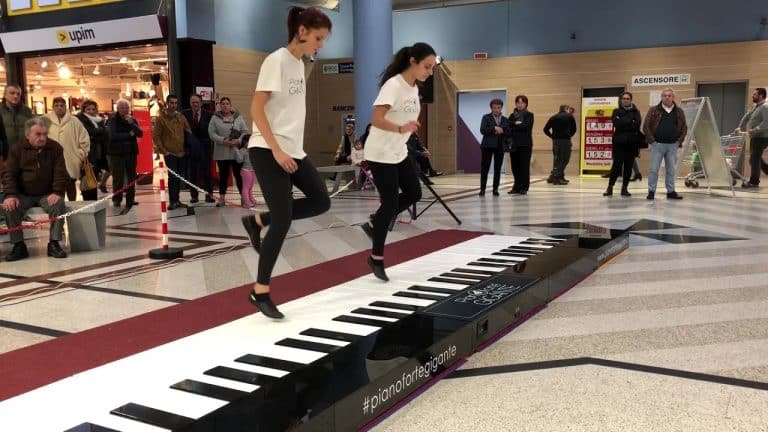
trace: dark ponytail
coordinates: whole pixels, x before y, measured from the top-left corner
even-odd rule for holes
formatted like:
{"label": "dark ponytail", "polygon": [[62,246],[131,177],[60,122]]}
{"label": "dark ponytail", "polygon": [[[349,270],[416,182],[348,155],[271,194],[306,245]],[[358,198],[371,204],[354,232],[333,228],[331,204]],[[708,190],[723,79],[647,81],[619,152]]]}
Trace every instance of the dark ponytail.
{"label": "dark ponytail", "polygon": [[[303,25],[306,29],[328,29],[330,32],[332,28],[332,23],[330,19],[325,13],[314,7],[305,8],[297,7],[290,7],[287,18],[288,40],[289,44],[294,38],[298,36],[299,31],[299,27]],[[304,43],[305,41],[300,39],[299,42]]]}
{"label": "dark ponytail", "polygon": [[431,55],[436,55],[435,51],[429,44],[421,42],[417,42],[413,46],[401,48],[394,56],[392,61],[381,75],[380,87],[382,86],[392,77],[406,70],[410,65],[410,59],[413,58],[417,63]]}

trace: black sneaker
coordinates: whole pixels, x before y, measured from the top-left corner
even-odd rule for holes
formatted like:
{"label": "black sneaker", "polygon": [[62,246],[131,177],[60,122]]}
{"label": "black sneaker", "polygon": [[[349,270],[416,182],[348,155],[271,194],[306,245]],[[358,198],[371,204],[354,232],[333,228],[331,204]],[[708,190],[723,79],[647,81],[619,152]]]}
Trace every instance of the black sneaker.
{"label": "black sneaker", "polygon": [[383,260],[375,260],[369,256],[367,262],[376,277],[384,281],[390,281],[385,271],[384,264]]}
{"label": "black sneaker", "polygon": [[759,188],[759,184],[756,184],[749,181],[742,183],[741,187],[744,188]]}
{"label": "black sneaker", "polygon": [[208,203],[214,203],[217,201],[212,197],[208,196],[205,198],[205,202]]}
{"label": "black sneaker", "polygon": [[284,315],[278,310],[276,306],[272,301],[267,293],[266,298],[259,296],[259,297],[251,290],[249,297],[249,302],[258,308],[262,313],[268,317],[275,319],[283,319]]}
{"label": "black sneaker", "polygon": [[439,171],[431,170],[433,171],[429,172],[429,177],[437,177],[443,175],[444,173]]}
{"label": "black sneaker", "polygon": [[199,199],[197,198],[191,198],[189,202],[191,203],[189,204],[195,204],[199,202]]}
{"label": "black sneaker", "polygon": [[682,196],[673,191],[674,192],[671,192],[667,193],[667,199],[680,200],[684,199],[683,198]]}
{"label": "black sneaker", "polygon": [[22,242],[14,243],[11,253],[6,256],[6,261],[17,261],[29,257],[28,249],[23,241]]}
{"label": "black sneaker", "polygon": [[66,258],[67,254],[60,246],[58,241],[49,241],[47,248],[47,256],[55,258]]}
{"label": "black sneaker", "polygon": [[655,191],[649,191],[647,196],[646,199],[649,200],[654,200],[655,196]]}
{"label": "black sneaker", "polygon": [[241,221],[248,235],[253,248],[260,253],[261,239],[260,234],[262,227],[258,225],[253,215],[247,215],[242,217],[241,216]]}
{"label": "black sneaker", "polygon": [[631,197],[631,193],[626,189],[622,189],[621,192],[621,196],[626,197]]}

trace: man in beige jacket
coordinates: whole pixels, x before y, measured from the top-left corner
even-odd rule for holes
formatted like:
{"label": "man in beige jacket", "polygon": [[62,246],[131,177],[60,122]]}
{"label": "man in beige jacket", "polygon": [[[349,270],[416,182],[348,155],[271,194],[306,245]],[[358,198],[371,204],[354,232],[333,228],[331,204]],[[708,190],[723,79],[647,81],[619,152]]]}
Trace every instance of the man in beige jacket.
{"label": "man in beige jacket", "polygon": [[69,201],[75,201],[77,194],[75,186],[76,180],[80,177],[82,165],[87,158],[90,147],[90,139],[87,131],[81,122],[68,112],[66,101],[61,97],[57,97],[53,99],[53,111],[46,114],[45,117],[50,121],[50,125],[48,133],[49,138],[57,142],[62,146],[68,175],[70,179],[67,185],[66,193]]}
{"label": "man in beige jacket", "polygon": [[[157,153],[164,155],[165,163],[167,167],[183,177],[187,176],[188,157],[185,152],[185,131],[192,131],[185,117],[178,110],[178,97],[170,93],[166,98],[165,108],[158,117],[155,122],[152,133],[153,143]],[[180,180],[174,175],[169,173],[168,185],[169,195],[169,210],[185,207],[180,201]]]}

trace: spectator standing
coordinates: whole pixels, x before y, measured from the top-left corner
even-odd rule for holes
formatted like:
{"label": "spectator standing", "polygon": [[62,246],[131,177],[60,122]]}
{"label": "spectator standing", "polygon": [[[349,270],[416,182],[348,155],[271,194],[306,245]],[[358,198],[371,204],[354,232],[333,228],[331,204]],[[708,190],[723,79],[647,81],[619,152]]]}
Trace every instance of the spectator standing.
{"label": "spectator standing", "polygon": [[[195,94],[190,97],[190,108],[181,111],[191,128],[192,134],[197,138],[201,145],[203,150],[200,156],[189,155],[189,168],[188,170],[191,182],[197,185],[205,190],[207,194],[204,198],[206,203],[211,203],[215,202],[212,192],[212,179],[211,164],[213,149],[213,144],[208,132],[212,116],[211,112],[202,108],[202,99],[200,95]],[[198,193],[197,189],[192,188],[189,190],[191,199],[189,203],[198,203]]]}
{"label": "spectator standing", "polygon": [[641,114],[633,103],[633,94],[625,91],[620,97],[620,106],[612,111],[612,120],[614,131],[612,139],[612,165],[609,177],[609,183],[604,196],[612,196],[613,188],[621,171],[622,183],[621,196],[631,196],[628,190],[631,174],[642,136],[640,129],[642,125]]}
{"label": "spectator standing", "polygon": [[[103,118],[98,113],[98,106],[96,102],[92,100],[87,100],[82,103],[81,112],[76,115],[77,119],[81,122],[88,134],[90,142],[90,147],[88,153],[88,159],[92,166],[96,176],[104,181],[99,185],[104,187],[104,183],[109,175],[109,166],[107,160],[107,149],[109,142],[109,134]],[[91,190],[83,190],[82,195],[84,200],[97,200],[97,189]]]}
{"label": "spectator standing", "polygon": [[660,104],[650,108],[643,124],[643,131],[646,141],[651,146],[651,157],[648,178],[648,200],[654,200],[659,172],[663,159],[665,167],[665,186],[668,199],[679,200],[683,197],[676,193],[675,185],[678,151],[687,133],[687,125],[683,111],[676,105],[674,92],[671,88],[667,88],[662,91]]}
{"label": "spectator standing", "polygon": [[533,139],[532,134],[534,122],[534,114],[528,110],[528,98],[524,95],[518,95],[515,99],[515,108],[509,119],[511,132],[510,157],[511,168],[514,178],[514,184],[512,188],[508,193],[513,194],[526,195],[530,186],[530,165],[532,154]]}
{"label": "spectator standing", "polygon": [[739,130],[748,133],[750,138],[750,179],[742,184],[742,188],[759,188],[761,170],[765,164],[762,160],[762,155],[766,147],[768,147],[768,104],[766,104],[766,88],[756,88],[752,95],[752,100],[755,105],[752,110],[745,115],[740,122]]}
{"label": "spectator standing", "polygon": [[[185,131],[192,131],[185,117],[178,110],[178,97],[170,93],[166,98],[165,106],[156,120],[153,129],[153,143],[158,153],[164,156],[166,166],[182,177],[187,178],[188,159],[185,149]],[[176,175],[170,174],[168,183],[169,195],[169,210],[177,209],[185,206],[180,201],[180,191],[181,181]]]}
{"label": "spectator standing", "polygon": [[[130,104],[127,100],[121,99],[116,102],[117,112],[107,121],[107,127],[110,137],[107,149],[109,164],[112,170],[113,184],[113,207],[120,207],[123,199],[123,193],[119,191],[123,188],[126,181],[130,184],[135,180],[138,150],[137,138],[142,137],[143,133],[136,120],[130,113]],[[135,187],[131,187],[125,192],[126,198],[126,206],[124,211],[127,212],[135,204]]]}
{"label": "spectator standing", "polygon": [[236,152],[240,144],[240,136],[248,132],[246,124],[240,113],[232,108],[231,100],[227,97],[222,97],[219,102],[220,110],[215,113],[209,125],[208,132],[210,138],[213,143],[213,157],[216,161],[219,175],[219,195],[217,207],[224,206],[226,202],[225,198],[230,177],[233,176],[238,190],[242,197],[243,183],[241,176],[242,163],[238,163],[236,159]]}
{"label": "spectator standing", "polygon": [[567,105],[561,105],[558,113],[552,116],[545,125],[543,131],[553,141],[553,169],[547,182],[557,185],[565,185],[570,182],[564,177],[565,170],[570,160],[572,145],[571,139],[576,134],[576,123],[570,107]]}
{"label": "spectator standing", "polygon": [[495,197],[499,195],[498,189],[500,182],[500,177],[505,149],[505,143],[511,132],[509,121],[502,113],[503,101],[500,99],[492,99],[490,103],[491,112],[484,115],[481,120],[480,131],[482,136],[482,140],[480,144],[481,152],[481,171],[479,196],[484,196],[487,183],[488,175],[492,160],[494,167],[492,192]]}
{"label": "spectator standing", "polygon": [[[76,183],[81,176],[83,162],[87,159],[90,148],[90,139],[87,131],[81,122],[71,116],[68,110],[67,103],[63,97],[57,97],[52,100],[53,110],[44,116],[51,122],[48,132],[49,137],[60,144],[63,149],[67,169],[70,179],[67,185],[66,195],[69,201],[75,201],[77,196]],[[96,193],[95,188],[91,193]]]}
{"label": "spectator standing", "polygon": [[21,102],[21,88],[16,85],[9,85],[5,87],[2,103],[0,103],[0,118],[3,127],[0,130],[0,154],[3,160],[7,157],[9,151],[12,146],[24,139],[25,122],[33,116],[32,110]]}

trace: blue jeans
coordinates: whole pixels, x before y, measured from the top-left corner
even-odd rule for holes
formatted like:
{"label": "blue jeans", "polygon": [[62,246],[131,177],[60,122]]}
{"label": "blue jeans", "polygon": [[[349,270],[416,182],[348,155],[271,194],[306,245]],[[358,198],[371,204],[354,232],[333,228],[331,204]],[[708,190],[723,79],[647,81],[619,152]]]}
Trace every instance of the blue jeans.
{"label": "blue jeans", "polygon": [[677,143],[654,143],[651,147],[651,154],[650,167],[648,175],[648,188],[649,192],[655,192],[657,184],[660,167],[663,158],[665,166],[665,187],[667,193],[675,192],[675,184],[677,156],[678,147]]}

